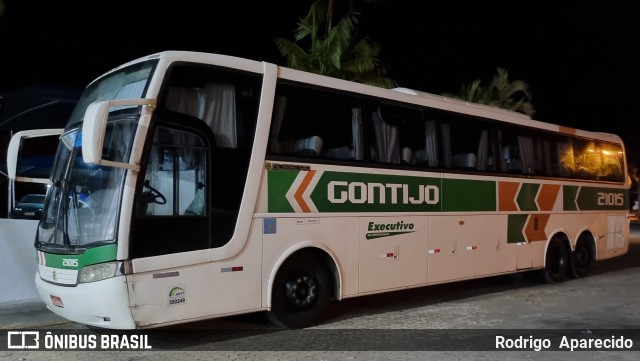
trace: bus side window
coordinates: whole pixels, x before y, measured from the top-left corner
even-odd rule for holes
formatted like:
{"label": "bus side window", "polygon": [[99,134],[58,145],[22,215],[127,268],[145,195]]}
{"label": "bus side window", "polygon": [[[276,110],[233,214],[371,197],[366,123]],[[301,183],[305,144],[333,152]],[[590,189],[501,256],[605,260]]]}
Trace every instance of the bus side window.
{"label": "bus side window", "polygon": [[[354,160],[364,160],[364,149],[363,128],[361,110],[358,106],[351,109],[351,125],[352,139],[350,144],[345,144],[327,149],[324,153],[324,157],[330,159],[340,159],[345,160],[349,159]],[[343,122],[348,123],[347,114],[349,114],[345,111],[340,113]]]}
{"label": "bus side window", "polygon": [[493,156],[490,160],[489,145],[489,136],[488,125],[479,119],[453,114],[443,113],[444,122],[442,124],[443,162],[445,167],[449,168],[465,170],[476,170],[483,171],[487,170],[488,165],[493,163]]}
{"label": "bus side window", "polygon": [[361,114],[357,98],[346,96],[331,91],[292,84],[280,83],[277,87],[270,132],[268,150],[269,154],[307,158],[320,158],[346,160],[363,159],[363,143]]}

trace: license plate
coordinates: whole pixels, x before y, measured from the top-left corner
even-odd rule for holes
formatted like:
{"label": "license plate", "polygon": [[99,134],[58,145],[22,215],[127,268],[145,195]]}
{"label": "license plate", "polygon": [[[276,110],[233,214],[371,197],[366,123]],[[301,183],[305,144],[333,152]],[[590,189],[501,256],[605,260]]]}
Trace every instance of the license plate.
{"label": "license plate", "polygon": [[25,216],[35,216],[35,212],[25,212],[25,214],[24,212]]}

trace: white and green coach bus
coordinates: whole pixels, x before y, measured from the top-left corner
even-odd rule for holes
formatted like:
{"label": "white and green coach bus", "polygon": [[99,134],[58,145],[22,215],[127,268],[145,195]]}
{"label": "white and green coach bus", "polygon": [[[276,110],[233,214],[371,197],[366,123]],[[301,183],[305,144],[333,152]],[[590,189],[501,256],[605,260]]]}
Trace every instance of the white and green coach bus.
{"label": "white and green coach bus", "polygon": [[534,272],[551,283],[586,275],[592,262],[622,255],[629,249],[629,197],[624,145],[616,135],[577,130],[533,120],[520,114],[401,88],[389,90],[285,68],[269,63],[205,53],[168,51],[138,59],[110,71],[89,84],[61,136],[43,214],[36,235],[38,271],[35,280],[39,294],[53,312],[78,323],[114,329],[148,328],[264,310],[277,325],[294,328],[318,324],[330,301],[403,289],[518,272]]}

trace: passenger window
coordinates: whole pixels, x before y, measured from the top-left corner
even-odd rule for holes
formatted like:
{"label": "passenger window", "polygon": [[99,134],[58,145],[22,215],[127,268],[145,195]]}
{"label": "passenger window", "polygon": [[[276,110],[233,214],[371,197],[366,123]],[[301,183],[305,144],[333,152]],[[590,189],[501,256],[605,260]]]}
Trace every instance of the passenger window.
{"label": "passenger window", "polygon": [[268,150],[269,154],[276,155],[343,160],[364,160],[364,146],[362,112],[358,98],[319,89],[313,89],[290,84],[279,84],[274,109]]}
{"label": "passenger window", "polygon": [[[382,163],[412,165],[430,166],[429,154],[432,156],[433,165],[437,165],[437,153],[428,152],[431,130],[424,123],[421,110],[397,104],[388,104],[382,103],[371,113],[371,121],[374,132],[372,154],[372,160]],[[432,120],[429,124],[434,125]]]}
{"label": "passenger window", "polygon": [[449,168],[467,170],[489,171],[495,169],[497,160],[490,142],[490,128],[488,124],[476,118],[465,117],[453,114],[444,113],[440,115],[443,119],[441,126],[441,135],[444,167]]}

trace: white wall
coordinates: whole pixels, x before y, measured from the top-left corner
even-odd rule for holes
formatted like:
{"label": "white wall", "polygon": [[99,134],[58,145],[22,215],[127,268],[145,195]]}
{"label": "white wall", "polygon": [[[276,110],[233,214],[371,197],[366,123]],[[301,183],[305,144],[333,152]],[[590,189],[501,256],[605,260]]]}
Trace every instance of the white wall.
{"label": "white wall", "polygon": [[0,291],[0,303],[28,300],[39,299],[35,286],[34,280],[37,266],[36,259],[36,251],[34,247],[35,235],[38,221],[34,220],[4,219],[0,219]]}

